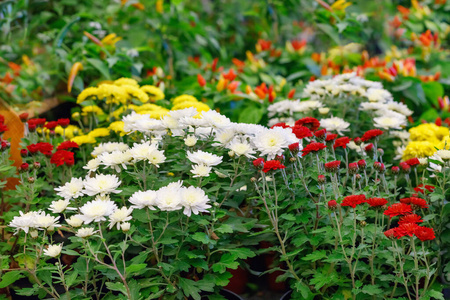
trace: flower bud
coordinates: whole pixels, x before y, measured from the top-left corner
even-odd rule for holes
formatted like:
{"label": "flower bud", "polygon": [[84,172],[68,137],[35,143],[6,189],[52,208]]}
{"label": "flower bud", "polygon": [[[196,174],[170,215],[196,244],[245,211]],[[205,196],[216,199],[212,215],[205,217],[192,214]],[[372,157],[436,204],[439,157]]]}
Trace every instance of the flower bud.
{"label": "flower bud", "polygon": [[73,120],[78,122],[79,120],[80,122],[80,113],[78,112],[76,112],[72,114],[72,118]]}
{"label": "flower bud", "polygon": [[399,165],[402,172],[402,173],[407,174],[409,174],[411,170],[411,167],[405,162],[401,162]]}
{"label": "flower bud", "polygon": [[20,151],[21,157],[25,157],[28,156],[28,153],[27,149],[21,149]]}
{"label": "flower bud", "polygon": [[360,146],[362,142],[360,137],[355,137],[357,138],[353,138],[355,139],[353,140],[355,144],[359,146],[359,144]]}
{"label": "flower bud", "polygon": [[28,120],[29,114],[25,112],[23,114],[22,112],[19,116],[19,117],[22,122],[26,122]]}
{"label": "flower bud", "polygon": [[379,148],[377,149],[379,156],[383,156],[384,154],[384,150],[381,148]]}
{"label": "flower bud", "polygon": [[184,140],[186,146],[190,147],[194,146],[197,142],[197,138],[193,135],[188,135]]}
{"label": "flower bud", "polygon": [[338,161],[333,161],[331,162],[325,163],[325,168],[326,172],[337,173],[339,171],[340,163],[342,162]]}
{"label": "flower bud", "polygon": [[330,109],[326,107],[323,107],[318,109],[320,114],[325,115],[329,113]]}
{"label": "flower bud", "polygon": [[229,157],[233,158],[235,156],[235,152],[231,150],[228,152]]}
{"label": "flower bud", "polygon": [[363,178],[362,177],[360,174],[356,174],[355,177],[356,180],[359,181]]}
{"label": "flower bud", "polygon": [[328,201],[328,208],[333,209],[337,208],[338,204],[336,201],[337,200],[332,200]]}
{"label": "flower bud", "polygon": [[314,133],[314,134],[318,139],[322,141],[326,139],[326,135],[327,135],[326,129],[322,129],[320,130],[319,130],[315,132]]}
{"label": "flower bud", "polygon": [[289,157],[289,162],[294,163],[296,160],[296,158],[292,157],[290,159]]}
{"label": "flower bud", "polygon": [[386,168],[384,164],[382,163],[381,162],[378,168],[378,172],[383,173],[386,171]]}
{"label": "flower bud", "polygon": [[377,170],[378,171],[381,165],[381,163],[379,162],[374,162],[373,166],[375,170]]}
{"label": "flower bud", "polygon": [[251,177],[250,181],[251,179],[251,182],[256,182],[257,181],[256,177]]}
{"label": "flower bud", "polygon": [[27,163],[22,163],[19,168],[19,172],[24,172],[28,171],[29,167],[29,164]]}
{"label": "flower bud", "polygon": [[290,151],[294,156],[299,153],[299,144],[298,142],[296,143],[291,144],[288,146]]}
{"label": "flower bud", "polygon": [[365,227],[367,225],[366,221],[362,220],[361,222],[360,220],[360,225],[361,227]]}
{"label": "flower bud", "polygon": [[54,130],[50,130],[49,132],[49,136],[52,137],[53,137],[57,134],[56,133]]}
{"label": "flower bud", "polygon": [[391,169],[392,174],[396,175],[399,174],[400,170],[401,169],[397,166],[393,166]]}
{"label": "flower bud", "polygon": [[38,236],[38,231],[36,230],[30,230],[30,232],[29,232],[31,237],[34,239],[36,239]]}
{"label": "flower bud", "polygon": [[395,229],[393,228],[391,229],[390,229],[384,232],[384,235],[389,239],[395,239]]}
{"label": "flower bud", "polygon": [[29,132],[35,132],[36,130],[36,125],[34,124],[29,124],[28,128]]}
{"label": "flower bud", "polygon": [[41,166],[40,162],[34,162],[33,165],[34,169],[38,170],[39,168],[40,170]]}
{"label": "flower bud", "polygon": [[322,185],[326,183],[326,177],[323,175],[318,175],[318,183]]}
{"label": "flower bud", "polygon": [[371,142],[370,144],[369,144],[365,147],[365,151],[369,153],[372,153],[374,146]]}
{"label": "flower bud", "polygon": [[131,224],[129,222],[125,222],[120,225],[122,231],[124,232],[128,232],[130,229]]}
{"label": "flower bud", "polygon": [[259,159],[255,159],[253,162],[254,167],[259,170],[262,170],[264,166],[264,162],[265,162],[263,158],[257,158]]}
{"label": "flower bud", "polygon": [[280,161],[278,162],[283,163],[285,159],[284,155],[277,155],[275,158],[275,160]]}
{"label": "flower bud", "polygon": [[352,163],[351,162],[348,166],[348,168],[349,174],[353,175],[357,173],[358,171],[358,163],[356,162]]}
{"label": "flower bud", "polygon": [[359,168],[364,170],[365,169],[367,164],[365,160],[362,159],[358,161],[358,166]]}
{"label": "flower bud", "polygon": [[28,183],[34,183],[35,182],[35,178],[34,177],[30,177],[26,180],[28,180]]}

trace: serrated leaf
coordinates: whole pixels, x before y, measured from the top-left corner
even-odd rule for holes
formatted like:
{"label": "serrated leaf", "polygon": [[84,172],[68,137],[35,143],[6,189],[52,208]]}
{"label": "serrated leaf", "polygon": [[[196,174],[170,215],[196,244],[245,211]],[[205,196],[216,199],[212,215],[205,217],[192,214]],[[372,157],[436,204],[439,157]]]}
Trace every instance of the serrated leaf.
{"label": "serrated leaf", "polygon": [[364,285],[362,289],[362,291],[364,294],[373,295],[377,295],[383,293],[383,290],[377,285]]}
{"label": "serrated leaf", "polygon": [[316,251],[310,254],[309,254],[302,258],[302,260],[310,261],[314,261],[313,262],[327,257],[326,251],[324,250],[319,250],[321,251]]}
{"label": "serrated leaf", "polygon": [[10,285],[14,283],[16,281],[24,277],[26,277],[19,271],[11,271],[4,273],[3,276],[2,275],[0,283],[0,288],[5,288]]}

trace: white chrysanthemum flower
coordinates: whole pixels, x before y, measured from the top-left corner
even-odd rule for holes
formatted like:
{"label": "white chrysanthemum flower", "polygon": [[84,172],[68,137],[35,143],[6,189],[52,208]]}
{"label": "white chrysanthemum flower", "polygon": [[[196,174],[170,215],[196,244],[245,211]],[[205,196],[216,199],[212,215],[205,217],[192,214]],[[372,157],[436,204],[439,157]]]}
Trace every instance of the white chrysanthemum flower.
{"label": "white chrysanthemum flower", "polygon": [[133,194],[128,201],[132,204],[134,205],[130,206],[133,208],[142,209],[146,207],[151,208],[149,209],[155,210],[155,207],[154,209],[157,194],[156,191],[150,190],[146,190],[148,191],[138,191]]}
{"label": "white chrysanthemum flower", "polygon": [[325,107],[321,107],[323,108],[319,108],[318,110],[321,115],[327,115],[329,113],[330,109],[331,108]]}
{"label": "white chrysanthemum flower", "polygon": [[191,187],[181,189],[181,203],[184,209],[183,213],[189,217],[190,217],[193,212],[196,216],[199,212],[207,212],[207,209],[212,206],[208,204],[209,198],[201,188],[190,186]]}
{"label": "white chrysanthemum flower", "polygon": [[410,135],[410,133],[408,131],[404,130],[402,131],[394,131],[390,132],[390,134],[391,136],[396,137],[400,139],[404,142],[405,142],[409,141]]}
{"label": "white chrysanthemum flower", "polygon": [[214,146],[225,146],[235,137],[236,133],[234,129],[232,128],[228,128],[216,132],[214,141],[219,143],[216,143],[212,145]]}
{"label": "white chrysanthemum flower", "polygon": [[198,164],[202,164],[208,166],[214,166],[220,164],[222,161],[223,156],[218,156],[214,154],[199,150],[195,152],[187,152],[187,158],[193,163]]}
{"label": "white chrysanthemum flower", "polygon": [[163,126],[167,129],[170,129],[172,136],[184,136],[184,130],[186,126],[182,126],[177,119],[169,115],[167,115],[163,117],[162,122]]}
{"label": "white chrysanthemum flower", "polygon": [[197,165],[193,165],[191,171],[192,174],[194,174],[193,178],[194,177],[208,177],[211,172],[212,167],[201,164]]}
{"label": "white chrysanthemum flower", "polygon": [[94,156],[94,157],[106,152],[109,153],[115,151],[125,151],[129,149],[129,147],[127,144],[119,142],[108,142],[106,143],[102,143],[95,147],[92,153],[90,154]]}
{"label": "white chrysanthemum flower", "polygon": [[38,215],[41,212],[36,212],[36,211],[25,213],[25,214],[21,211],[19,212],[20,216],[15,216],[8,226],[16,229],[15,235],[16,234],[20,231],[18,230],[22,230],[26,233],[28,233],[30,228],[34,228],[35,226],[35,220]]}
{"label": "white chrysanthemum flower", "polygon": [[385,116],[381,117],[377,117],[373,119],[374,123],[374,126],[380,128],[387,130],[392,129],[400,129],[404,126],[406,126],[406,119],[398,118],[388,116]]}
{"label": "white chrysanthemum flower", "polygon": [[421,166],[428,166],[428,159],[426,158],[418,158],[419,162]]}
{"label": "white chrysanthemum flower", "polygon": [[197,115],[198,113],[197,109],[193,107],[188,107],[190,108],[187,108],[179,110],[171,110],[169,113],[170,116],[177,120],[178,120],[184,117],[193,117]]}
{"label": "white chrysanthemum flower", "polygon": [[369,101],[370,102],[374,102],[385,103],[393,100],[391,93],[390,93],[384,89],[369,88],[366,92],[366,96]]}
{"label": "white chrysanthemum flower", "polygon": [[94,200],[105,201],[111,201],[110,195],[108,194],[103,194],[105,195],[99,194],[97,195],[96,196]]}
{"label": "white chrysanthemum flower", "polygon": [[436,155],[442,159],[443,161],[447,161],[450,160],[450,150],[442,149],[443,150],[439,150],[434,154]]}
{"label": "white chrysanthemum flower", "polygon": [[251,154],[253,154],[257,153],[255,152],[250,144],[246,142],[241,142],[237,140],[233,140],[227,148],[233,151],[235,155],[240,156],[245,156],[248,158],[256,158]]}
{"label": "white chrysanthemum flower", "polygon": [[134,125],[136,130],[140,132],[147,133],[151,133],[155,131],[161,131],[165,130],[165,126],[163,124],[161,120],[155,119],[150,118],[150,115],[143,115],[147,117],[135,121]]}
{"label": "white chrysanthemum flower", "polygon": [[87,195],[92,196],[99,194],[103,195],[113,193],[119,193],[122,191],[117,189],[121,183],[120,179],[115,175],[111,175],[99,174],[92,178],[86,178],[84,184],[84,188],[83,192]]}
{"label": "white chrysanthemum flower", "polygon": [[275,127],[272,129],[268,129],[256,135],[253,142],[257,150],[261,152],[261,156],[267,155],[268,160],[274,159],[278,155],[282,155],[284,151],[289,145],[299,141],[293,133],[291,129],[286,129],[279,127]]}
{"label": "white chrysanthemum flower", "polygon": [[321,119],[320,121],[320,125],[328,131],[332,132],[336,132],[342,135],[344,131],[348,131],[348,128],[351,124],[338,117],[331,117],[329,118]]}
{"label": "white chrysanthemum flower", "polygon": [[[432,156],[428,157],[428,161],[429,167],[428,166],[427,170],[435,173],[441,173],[442,171],[443,166],[441,165],[444,164],[444,160],[438,155],[436,153]],[[430,161],[432,160],[437,161],[441,163],[443,163],[441,164]],[[431,175],[431,177],[435,177],[435,175]]]}
{"label": "white chrysanthemum flower", "polygon": [[60,216],[55,217],[45,213],[46,212],[42,212],[35,216],[34,223],[35,221],[34,227],[45,230],[53,231],[54,227],[58,227],[62,226],[57,223],[60,217]]}
{"label": "white chrysanthemum flower", "polygon": [[80,178],[72,178],[71,181],[70,181],[66,183],[62,186],[58,188],[55,188],[55,191],[58,191],[57,195],[65,199],[75,199],[79,197],[83,196],[83,191],[84,183],[82,179]]}
{"label": "white chrysanthemum flower", "polygon": [[184,140],[185,145],[189,147],[195,146],[194,145],[197,143],[198,139],[194,136],[196,135],[188,135]]}
{"label": "white chrysanthemum flower", "polygon": [[124,222],[128,221],[132,219],[131,214],[133,210],[133,208],[128,208],[124,206],[124,207],[121,208],[114,211],[109,217],[110,221],[109,228],[110,230],[114,225],[118,225],[117,226],[118,231],[120,228],[120,224]]}
{"label": "white chrysanthemum flower", "polygon": [[181,126],[187,126],[198,127],[202,127],[209,126],[208,122],[202,118],[187,117],[187,116],[179,119],[179,122]]}
{"label": "white chrysanthemum flower", "polygon": [[79,218],[82,219],[85,224],[88,224],[94,221],[95,222],[105,221],[107,216],[108,217],[117,209],[117,205],[112,201],[108,201],[94,200],[87,203],[80,208],[81,215],[79,215]]}
{"label": "white chrysanthemum flower", "polygon": [[165,211],[172,211],[181,209],[181,186],[176,182],[168,185],[168,186],[160,188],[157,192],[156,205],[160,210]]}
{"label": "white chrysanthemum flower", "polygon": [[233,128],[237,135],[238,134],[239,134],[247,136],[254,136],[268,129],[267,128],[267,127],[257,124],[237,123],[233,123]]}
{"label": "white chrysanthemum flower", "polygon": [[399,102],[393,101],[389,101],[391,102],[386,103],[386,108],[390,110],[394,111],[401,114],[405,116],[409,116],[413,114],[413,110],[412,112],[405,104]]}
{"label": "white chrysanthemum flower", "polygon": [[76,236],[82,238],[86,238],[92,236],[96,231],[95,232],[94,228],[89,227],[84,227],[86,228],[81,228],[77,230]]}
{"label": "white chrysanthemum flower", "polygon": [[125,169],[127,169],[127,166],[132,158],[132,156],[130,152],[130,150],[124,152],[120,151],[114,151],[110,153],[106,152],[98,156],[98,158],[105,167],[109,167],[113,169],[117,172],[120,172],[121,170],[120,166]]}
{"label": "white chrysanthemum flower", "polygon": [[202,117],[208,125],[209,126],[215,129],[219,129],[226,128],[231,126],[231,122],[229,118],[221,114],[214,110],[211,110],[207,111],[203,111],[202,113]]}
{"label": "white chrysanthemum flower", "polygon": [[86,165],[87,166],[83,166],[83,169],[90,170],[88,171],[95,172],[99,167],[101,162],[100,159],[96,158],[89,160]]}
{"label": "white chrysanthemum flower", "polygon": [[71,226],[75,228],[79,227],[83,224],[83,220],[78,216],[80,215],[76,215],[72,216],[68,219],[66,219],[66,223]]}
{"label": "white chrysanthemum flower", "polygon": [[147,142],[141,143],[134,143],[133,147],[130,149],[130,153],[133,158],[135,162],[146,160],[149,153],[157,149],[155,144],[151,144],[148,140]]}
{"label": "white chrysanthemum flower", "polygon": [[49,209],[51,211],[54,213],[61,213],[65,211],[66,210],[76,210],[76,208],[68,207],[69,203],[70,205],[70,200],[68,199],[63,199],[65,200],[60,200],[54,201],[50,204]]}
{"label": "white chrysanthemum flower", "polygon": [[138,131],[138,128],[136,124],[137,121],[145,119],[149,119],[149,115],[139,114],[134,111],[129,114],[123,117],[122,120],[124,123],[124,131],[132,133],[130,132]]}
{"label": "white chrysanthemum flower", "polygon": [[120,224],[120,229],[124,232],[128,232],[130,230],[131,224],[128,222],[124,222]]}
{"label": "white chrysanthemum flower", "polygon": [[51,257],[55,257],[59,256],[62,250],[62,244],[58,244],[60,245],[49,245],[48,248],[43,250],[44,255]]}
{"label": "white chrysanthemum flower", "polygon": [[159,168],[159,164],[164,163],[166,160],[166,156],[164,155],[164,151],[163,151],[155,149],[148,153],[147,158],[149,162]]}

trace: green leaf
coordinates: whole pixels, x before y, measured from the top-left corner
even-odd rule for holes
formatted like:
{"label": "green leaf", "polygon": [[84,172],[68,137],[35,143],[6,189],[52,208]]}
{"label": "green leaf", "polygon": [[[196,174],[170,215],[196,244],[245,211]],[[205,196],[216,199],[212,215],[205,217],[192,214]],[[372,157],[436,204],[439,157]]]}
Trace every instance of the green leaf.
{"label": "green leaf", "polygon": [[362,289],[362,291],[364,294],[373,295],[377,295],[383,293],[383,290],[378,287],[380,286],[376,285],[364,285]]}
{"label": "green leaf", "polygon": [[429,102],[433,105],[438,106],[438,99],[439,97],[443,97],[444,93],[444,89],[442,85],[438,82],[434,81],[430,82],[426,82],[422,83],[422,87],[424,91],[426,97]]}
{"label": "green leaf", "polygon": [[327,24],[319,23],[320,24],[316,24],[316,26],[332,39],[338,46],[340,43],[339,35],[332,26]]}
{"label": "green leaf", "polygon": [[180,287],[183,291],[184,295],[188,297],[192,297],[195,300],[200,300],[201,298],[200,293],[199,295],[200,290],[197,286],[196,282],[192,280],[187,279],[180,277],[179,281],[179,285]]}
{"label": "green leaf", "polygon": [[96,69],[108,80],[111,80],[109,68],[107,67],[105,63],[98,59],[89,58],[85,59]]}
{"label": "green leaf", "polygon": [[65,37],[69,30],[74,24],[80,20],[80,17],[76,16],[73,20],[66,24],[61,30],[58,35],[55,39],[54,43],[54,47],[60,47]]}
{"label": "green leaf", "polygon": [[105,283],[108,289],[114,291],[118,291],[122,293],[126,296],[127,296],[127,291],[123,283],[115,282],[107,282]]}
{"label": "green leaf", "polygon": [[73,286],[77,278],[78,274],[77,270],[73,270],[70,274],[65,276],[66,284],[68,287]]}
{"label": "green leaf", "polygon": [[195,234],[190,237],[195,240],[201,242],[204,244],[208,244],[212,241],[211,240],[207,234],[203,232],[196,232]]}
{"label": "green leaf", "polygon": [[8,271],[10,272],[6,272],[1,278],[0,284],[0,288],[5,288],[10,285],[14,283],[16,281],[24,277],[26,277],[19,271]]}
{"label": "green leaf", "polygon": [[256,124],[262,119],[264,112],[265,111],[260,108],[259,108],[255,105],[250,105],[245,108],[239,113],[239,120],[238,118],[239,123],[247,123]]}
{"label": "green leaf", "polygon": [[144,264],[133,264],[127,267],[126,266],[126,271],[127,275],[138,272],[147,267],[147,264],[143,263]]}
{"label": "green leaf", "polygon": [[221,233],[232,233],[233,231],[232,227],[230,225],[226,224],[222,224],[219,228],[216,229],[216,232]]}
{"label": "green leaf", "polygon": [[316,251],[310,254],[309,254],[302,258],[302,260],[311,261],[316,261],[327,257],[326,251],[324,250],[319,250],[321,251]]}

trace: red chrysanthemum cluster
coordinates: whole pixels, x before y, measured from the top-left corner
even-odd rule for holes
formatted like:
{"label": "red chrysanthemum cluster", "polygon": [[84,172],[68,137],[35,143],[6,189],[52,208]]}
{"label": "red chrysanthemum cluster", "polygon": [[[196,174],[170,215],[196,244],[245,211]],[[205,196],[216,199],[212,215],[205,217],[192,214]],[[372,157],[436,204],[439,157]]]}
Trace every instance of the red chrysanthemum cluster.
{"label": "red chrysanthemum cluster", "polygon": [[307,127],[303,126],[299,126],[295,125],[297,126],[292,127],[292,132],[295,134],[298,139],[302,139],[308,137],[312,137],[313,135],[312,133]]}
{"label": "red chrysanthemum cluster", "polygon": [[3,115],[0,115],[0,135],[6,131],[8,130],[8,128],[5,124],[5,119]]}
{"label": "red chrysanthemum cluster", "polygon": [[341,148],[346,149],[347,145],[351,140],[349,137],[341,137],[337,139],[336,139],[333,148],[334,146],[334,150],[335,149],[339,147],[343,147]]}
{"label": "red chrysanthemum cluster", "polygon": [[306,156],[308,154],[312,152],[317,152],[326,148],[326,145],[317,142],[313,142],[309,144],[304,148],[303,147],[302,153],[303,151],[302,156]]}
{"label": "red chrysanthemum cluster", "polygon": [[404,216],[400,217],[398,224],[401,225],[401,224],[410,223],[419,223],[423,222],[422,217],[416,214],[411,214]]}
{"label": "red chrysanthemum cluster", "polygon": [[420,164],[420,162],[418,158],[412,158],[410,159],[405,161],[405,163],[409,165],[411,167],[416,166]]}
{"label": "red chrysanthemum cluster", "polygon": [[294,155],[298,154],[300,147],[298,142],[296,143],[290,144],[288,147],[291,153],[295,154]]}
{"label": "red chrysanthemum cluster", "polygon": [[312,131],[316,131],[320,126],[320,122],[316,119],[312,117],[306,117],[296,121],[295,124],[297,126],[304,126],[311,130]]}
{"label": "red chrysanthemum cluster", "polygon": [[391,218],[397,216],[402,216],[407,215],[412,213],[412,209],[410,205],[403,203],[394,203],[385,210],[384,215],[386,215],[390,217]]}
{"label": "red chrysanthemum cluster", "polygon": [[365,195],[352,195],[344,198],[343,202],[341,204],[342,207],[348,206],[354,208],[358,205],[359,205],[366,202],[366,198]]}
{"label": "red chrysanthemum cluster", "polygon": [[406,204],[410,204],[413,209],[422,208],[428,208],[428,206],[426,200],[420,198],[414,197],[410,197],[408,198],[404,198],[400,199],[400,202]]}
{"label": "red chrysanthemum cluster", "polygon": [[27,148],[30,154],[35,154],[38,152],[48,156],[52,155],[53,147],[53,145],[49,143],[43,142],[38,142],[40,143],[32,144],[28,145]]}
{"label": "red chrysanthemum cluster", "polygon": [[314,132],[314,134],[317,138],[321,140],[325,140],[327,135],[326,129],[320,129],[322,130],[318,130]]}
{"label": "red chrysanthemum cluster", "polygon": [[75,148],[79,148],[79,146],[76,142],[70,141],[63,141],[57,148],[57,150],[69,150]]}
{"label": "red chrysanthemum cluster", "polygon": [[325,171],[330,172],[337,172],[339,169],[341,162],[342,161],[331,161],[333,162],[329,162],[325,163],[324,168],[325,166]]}
{"label": "red chrysanthemum cluster", "polygon": [[266,173],[272,170],[284,169],[285,167],[280,161],[276,160],[272,160],[264,162],[263,168],[263,172]]}
{"label": "red chrysanthemum cluster", "polygon": [[418,193],[426,194],[428,192],[430,193],[434,191],[435,187],[436,186],[428,185],[421,184],[414,188],[414,190],[417,194]]}
{"label": "red chrysanthemum cluster", "polygon": [[63,150],[57,150],[52,156],[50,160],[51,163],[56,165],[57,166],[61,166],[65,164],[65,165],[69,166],[73,166],[74,164],[74,153],[69,151]]}
{"label": "red chrysanthemum cluster", "polygon": [[383,134],[383,131],[379,129],[372,129],[367,131],[366,131],[361,138],[361,139],[363,142],[370,141]]}
{"label": "red chrysanthemum cluster", "polygon": [[389,202],[384,198],[380,198],[374,197],[376,198],[370,198],[366,200],[366,204],[367,202],[370,206],[371,207],[381,207],[387,204]]}
{"label": "red chrysanthemum cluster", "polygon": [[338,134],[328,133],[325,140],[327,142],[331,142],[337,139],[338,135],[336,135]]}

